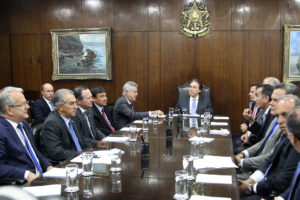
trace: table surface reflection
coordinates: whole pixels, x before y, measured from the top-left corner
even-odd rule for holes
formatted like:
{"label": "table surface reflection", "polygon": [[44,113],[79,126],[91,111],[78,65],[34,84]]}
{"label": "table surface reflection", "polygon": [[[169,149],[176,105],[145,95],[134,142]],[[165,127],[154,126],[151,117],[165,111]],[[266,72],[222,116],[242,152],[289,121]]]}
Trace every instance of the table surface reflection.
{"label": "table surface reflection", "polygon": [[[150,128],[148,133],[149,147],[149,156],[141,155],[141,137],[138,138],[137,142],[115,143],[109,144],[110,148],[119,148],[126,152],[122,156],[122,171],[117,175],[121,178],[116,182],[110,171],[106,174],[101,174],[95,173],[94,176],[88,178],[84,177],[79,178],[80,191],[72,194],[68,194],[64,192],[65,185],[65,179],[59,178],[40,178],[32,182],[32,186],[38,185],[57,184],[62,184],[62,199],[105,199],[109,200],[116,199],[157,199],[173,199],[175,187],[174,171],[182,169],[182,156],[190,154],[190,143],[188,139],[188,135],[195,134],[195,129],[191,129],[189,133],[183,133],[178,130],[176,120],[172,123],[173,131],[173,137],[166,137],[166,125],[170,125],[161,119],[158,124],[154,125],[150,124]],[[214,170],[201,170],[197,173],[228,175],[232,175],[233,181],[231,185],[213,184],[197,184],[193,182],[188,183],[189,194],[197,194],[209,196],[228,197],[235,199],[239,199],[238,186],[235,169],[216,169]],[[232,156],[232,146],[231,135],[227,136],[206,135],[206,137],[213,137],[215,140],[205,145],[205,154],[209,155],[226,156]],[[229,128],[229,126],[224,127],[211,127],[212,129]],[[88,193],[83,191],[87,186],[91,191]],[[127,133],[118,132],[114,135],[119,136]],[[40,199],[47,199],[46,196]],[[142,134],[140,131],[139,136]],[[137,126],[141,126],[139,123]]]}

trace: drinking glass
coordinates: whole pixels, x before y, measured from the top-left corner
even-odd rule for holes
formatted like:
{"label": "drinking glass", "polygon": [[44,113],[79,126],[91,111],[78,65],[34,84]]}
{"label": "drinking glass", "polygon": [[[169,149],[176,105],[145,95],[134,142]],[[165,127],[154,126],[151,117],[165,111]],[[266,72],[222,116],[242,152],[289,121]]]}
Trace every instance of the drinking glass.
{"label": "drinking glass", "polygon": [[148,132],[149,130],[149,118],[148,117],[144,117],[143,120],[143,129],[142,127],[143,131],[144,132]]}
{"label": "drinking glass", "polygon": [[183,170],[178,170],[180,171],[175,171],[175,195],[173,197],[174,199],[179,200],[188,199],[187,186],[187,178],[188,174],[187,172]]}
{"label": "drinking glass", "polygon": [[158,115],[156,114],[152,114],[152,118],[153,124],[158,124]]}
{"label": "drinking glass", "polygon": [[90,177],[83,177],[83,197],[86,198],[91,198],[93,195],[93,177],[89,176]]}
{"label": "drinking glass", "polygon": [[93,174],[93,152],[83,152],[82,155],[82,171],[83,169],[82,174],[84,176],[92,176]]}
{"label": "drinking glass", "polygon": [[119,149],[112,149],[114,150],[110,150],[112,151],[111,160],[111,166],[110,171],[114,172],[118,172],[122,170],[121,167],[121,150]]}
{"label": "drinking glass", "polygon": [[194,170],[193,163],[194,157],[191,155],[184,155],[183,158],[183,170],[184,170],[188,173],[187,180],[192,180],[196,179],[194,177]]}
{"label": "drinking glass", "polygon": [[128,140],[132,142],[137,141],[137,127],[135,125],[131,125],[129,129],[130,129],[130,140]]}
{"label": "drinking glass", "polygon": [[118,193],[122,191],[121,178],[121,173],[119,172],[114,172],[116,173],[111,173],[111,180],[112,188],[111,186],[112,192],[113,193]]}
{"label": "drinking glass", "polygon": [[69,193],[70,192],[75,192],[79,191],[78,182],[78,165],[76,164],[69,164],[65,166],[66,172],[66,185],[65,192]]}
{"label": "drinking glass", "polygon": [[171,121],[173,118],[174,112],[174,108],[173,107],[169,107],[169,111],[168,116]]}

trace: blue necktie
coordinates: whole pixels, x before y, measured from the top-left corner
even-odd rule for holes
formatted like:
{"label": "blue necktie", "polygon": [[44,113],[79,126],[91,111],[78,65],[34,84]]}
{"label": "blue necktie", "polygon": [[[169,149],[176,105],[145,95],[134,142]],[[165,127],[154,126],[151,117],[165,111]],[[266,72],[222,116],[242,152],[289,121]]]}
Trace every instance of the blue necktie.
{"label": "blue necktie", "polygon": [[69,122],[69,130],[71,135],[76,147],[78,152],[81,152],[82,150],[81,146],[80,145],[77,137],[73,128],[71,120]]}
{"label": "blue necktie", "polygon": [[34,162],[35,165],[39,171],[42,176],[43,174],[43,172],[40,165],[38,161],[38,159],[34,153],[32,148],[31,147],[29,142],[26,136],[25,135],[24,130],[23,132],[22,124],[19,124],[18,123],[17,128],[19,128],[24,138],[26,145],[27,148],[31,157]]}
{"label": "blue necktie", "polygon": [[291,186],[290,193],[288,199],[288,200],[292,199],[293,191],[297,183],[298,178],[299,180],[300,170],[300,162],[298,162],[298,165],[295,173],[293,179]]}
{"label": "blue necktie", "polygon": [[195,114],[196,112],[196,99],[193,98],[192,101],[193,99],[192,105],[191,114]]}

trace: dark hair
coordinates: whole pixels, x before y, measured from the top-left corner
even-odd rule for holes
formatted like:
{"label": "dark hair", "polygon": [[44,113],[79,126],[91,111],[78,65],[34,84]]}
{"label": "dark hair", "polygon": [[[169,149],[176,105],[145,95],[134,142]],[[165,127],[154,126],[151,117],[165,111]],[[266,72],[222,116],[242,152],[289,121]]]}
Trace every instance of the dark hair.
{"label": "dark hair", "polygon": [[280,84],[274,87],[274,89],[281,89],[285,90],[286,94],[291,94],[297,96],[299,96],[299,89],[295,84],[291,83],[280,83]]}
{"label": "dark hair", "polygon": [[262,88],[262,94],[264,97],[268,96],[269,98],[269,103],[272,99],[271,100],[271,96],[273,92],[273,86],[272,86],[268,84],[263,84],[259,86],[258,85],[257,89],[260,88]]}
{"label": "dark hair", "polygon": [[193,82],[195,82],[199,84],[199,88],[201,91],[203,87],[203,83],[198,79],[191,79],[193,80],[189,81],[189,85]]}
{"label": "dark hair", "polygon": [[256,87],[257,88],[262,85],[261,83],[257,82],[253,83],[249,86],[252,87]]}
{"label": "dark hair", "polygon": [[286,120],[286,124],[287,126],[288,132],[293,134],[299,141],[300,139],[300,116],[298,116],[298,114],[300,110],[299,106],[298,108],[297,106],[288,116]]}
{"label": "dark hair", "polygon": [[106,91],[105,90],[103,87],[100,86],[96,86],[92,88],[91,91],[93,97],[96,98],[96,97],[98,93],[102,93]]}
{"label": "dark hair", "polygon": [[85,90],[89,89],[85,86],[83,85],[79,85],[81,86],[77,86],[73,91],[74,91],[74,95],[76,99],[81,100],[83,99],[82,95],[82,91]]}

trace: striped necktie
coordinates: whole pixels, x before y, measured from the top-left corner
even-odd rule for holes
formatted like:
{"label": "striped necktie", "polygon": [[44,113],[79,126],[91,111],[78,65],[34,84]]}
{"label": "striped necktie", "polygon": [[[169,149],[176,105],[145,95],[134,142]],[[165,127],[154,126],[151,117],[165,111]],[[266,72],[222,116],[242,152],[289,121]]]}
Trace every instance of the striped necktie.
{"label": "striped necktie", "polygon": [[67,125],[69,125],[69,129],[72,139],[75,144],[77,151],[80,152],[82,151],[82,149],[80,145],[77,137],[73,128],[71,120],[69,120],[69,124]]}

